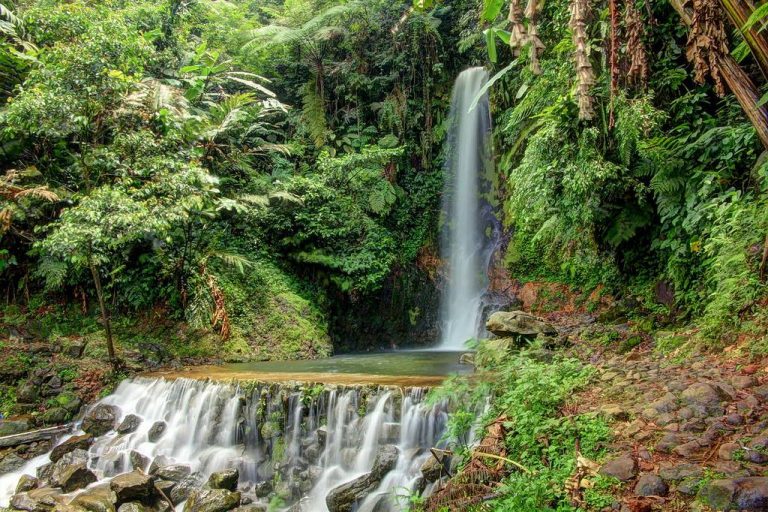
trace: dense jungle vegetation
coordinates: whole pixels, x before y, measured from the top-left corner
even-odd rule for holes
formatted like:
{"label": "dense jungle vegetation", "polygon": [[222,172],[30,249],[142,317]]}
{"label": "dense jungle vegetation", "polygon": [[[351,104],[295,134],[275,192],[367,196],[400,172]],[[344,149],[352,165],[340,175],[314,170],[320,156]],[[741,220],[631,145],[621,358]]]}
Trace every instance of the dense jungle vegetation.
{"label": "dense jungle vegetation", "polygon": [[469,65],[488,66],[495,130],[494,192],[488,196],[508,234],[496,264],[517,280],[563,282],[575,290],[610,295],[623,315],[636,309],[655,316],[656,323],[692,324],[708,344],[745,330],[759,332],[765,284],[768,224],[764,157],[768,118],[760,93],[767,67],[761,12],[713,0],[573,1],[441,1],[236,0],[92,1],[18,0],[0,5],[1,182],[0,188],[0,278],[4,307],[3,320],[12,330],[48,339],[74,334],[108,342],[110,360],[129,348],[154,351],[166,357],[309,358],[341,350],[435,340],[435,299],[440,267],[437,247],[447,113],[453,79]]}

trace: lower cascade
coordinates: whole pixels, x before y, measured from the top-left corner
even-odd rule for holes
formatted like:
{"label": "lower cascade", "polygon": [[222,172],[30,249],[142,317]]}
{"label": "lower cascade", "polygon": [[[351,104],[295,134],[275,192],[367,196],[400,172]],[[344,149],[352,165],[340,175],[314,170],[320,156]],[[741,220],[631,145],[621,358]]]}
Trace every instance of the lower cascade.
{"label": "lower cascade", "polygon": [[[134,499],[147,503],[151,494],[155,509],[170,510],[169,500],[178,510],[208,510],[201,500],[217,500],[222,510],[248,504],[248,510],[288,510],[292,512],[358,511],[379,512],[406,509],[408,495],[415,490],[424,490],[430,483],[421,470],[435,460],[430,450],[441,447],[448,413],[445,402],[427,403],[425,388],[395,388],[288,384],[219,383],[186,379],[173,380],[138,378],[122,382],[115,392],[90,408],[72,436],[63,439],[50,453],[31,460],[18,472],[0,477],[0,495],[3,505],[22,510],[81,508],[113,510]],[[154,487],[145,494],[122,489],[144,485],[130,480],[148,478]]]}

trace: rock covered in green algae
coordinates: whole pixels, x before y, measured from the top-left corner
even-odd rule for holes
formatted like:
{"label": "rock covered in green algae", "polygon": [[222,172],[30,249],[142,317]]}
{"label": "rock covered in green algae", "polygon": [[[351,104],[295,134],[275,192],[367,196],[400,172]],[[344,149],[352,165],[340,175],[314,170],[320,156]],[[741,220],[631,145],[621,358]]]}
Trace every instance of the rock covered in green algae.
{"label": "rock covered in green algae", "polygon": [[191,493],[184,507],[184,512],[226,512],[235,508],[240,505],[241,496],[239,492],[234,492],[224,489],[202,489]]}
{"label": "rock covered in green algae", "polygon": [[486,325],[487,330],[499,337],[528,336],[534,336],[539,334],[550,335],[557,335],[558,332],[556,328],[542,319],[528,313],[520,311],[515,311],[509,312],[499,311],[491,315],[488,319]]}

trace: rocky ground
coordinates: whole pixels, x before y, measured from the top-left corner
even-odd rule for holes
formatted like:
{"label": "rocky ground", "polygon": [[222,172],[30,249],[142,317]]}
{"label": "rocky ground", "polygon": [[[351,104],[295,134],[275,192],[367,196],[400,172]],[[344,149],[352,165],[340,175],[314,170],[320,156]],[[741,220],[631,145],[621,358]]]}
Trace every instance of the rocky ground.
{"label": "rocky ground", "polygon": [[[622,484],[616,487],[616,501],[610,509],[624,512],[714,510],[768,510],[768,369],[761,358],[747,357],[742,347],[735,345],[717,353],[701,353],[684,346],[665,355],[658,350],[657,341],[667,334],[637,334],[625,325],[609,327],[594,324],[568,329],[573,352],[597,368],[595,384],[574,400],[582,411],[598,411],[611,419],[614,433],[611,455],[600,469],[600,474],[616,478]],[[602,333],[599,343],[595,343],[595,331]]]}

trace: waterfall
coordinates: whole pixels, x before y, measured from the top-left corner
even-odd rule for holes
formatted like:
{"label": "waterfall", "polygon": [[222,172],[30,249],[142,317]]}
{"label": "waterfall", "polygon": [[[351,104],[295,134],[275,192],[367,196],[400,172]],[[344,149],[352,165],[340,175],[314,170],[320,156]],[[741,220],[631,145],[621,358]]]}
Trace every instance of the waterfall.
{"label": "waterfall", "polygon": [[[430,455],[429,448],[445,446],[442,439],[448,416],[446,403],[426,404],[424,388],[303,385],[296,383],[243,385],[186,379],[175,380],[136,378],[121,383],[114,393],[98,402],[119,407],[118,424],[131,414],[141,422],[134,431],[122,434],[112,431],[97,438],[89,451],[89,466],[100,480],[132,470],[138,464],[142,470],[149,471],[153,461],[187,465],[204,481],[212,472],[235,467],[240,471],[240,491],[265,506],[277,495],[291,511],[327,512],[326,498],[336,487],[370,472],[380,451],[385,448],[396,449],[396,460],[372,493],[359,501],[358,510],[364,512],[402,510],[404,503],[400,499],[421,485],[420,468]],[[18,472],[0,479],[0,503],[7,504],[20,475],[33,474],[49,462],[47,455],[32,460]],[[158,438],[149,433],[159,421],[166,424],[165,432]]]}
{"label": "waterfall", "polygon": [[482,96],[471,111],[470,108],[488,79],[487,71],[480,67],[464,70],[458,77],[453,90],[450,117],[450,128],[447,144],[448,155],[443,203],[444,226],[441,243],[441,257],[447,264],[447,272],[440,310],[442,334],[441,342],[438,348],[448,350],[461,350],[468,339],[476,337],[480,331],[482,297],[486,287],[488,258],[487,244],[484,239],[481,204],[481,199],[483,172],[489,162],[489,152],[491,121],[487,93]]}

